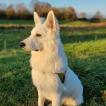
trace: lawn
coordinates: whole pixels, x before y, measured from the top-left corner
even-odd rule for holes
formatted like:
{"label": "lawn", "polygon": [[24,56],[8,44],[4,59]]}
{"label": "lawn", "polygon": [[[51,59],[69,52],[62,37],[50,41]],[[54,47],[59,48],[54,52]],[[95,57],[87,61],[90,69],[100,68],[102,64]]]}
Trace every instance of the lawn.
{"label": "lawn", "polygon": [[12,20],[8,19],[0,19],[0,24],[33,24],[33,20],[28,20],[16,19],[10,19]]}
{"label": "lawn", "polygon": [[[85,30],[87,29],[81,30],[72,30],[68,31],[64,30],[61,31],[61,37],[64,44],[65,51],[68,57],[69,65],[78,75],[82,82],[84,86],[84,93],[85,103],[81,106],[106,106],[106,28],[97,28],[99,29]],[[33,86],[31,78],[31,69],[29,64],[30,54],[23,51],[19,46],[19,42],[23,39],[30,34],[30,29],[0,29],[0,106],[32,106],[36,105],[37,106],[37,92],[35,87]]]}

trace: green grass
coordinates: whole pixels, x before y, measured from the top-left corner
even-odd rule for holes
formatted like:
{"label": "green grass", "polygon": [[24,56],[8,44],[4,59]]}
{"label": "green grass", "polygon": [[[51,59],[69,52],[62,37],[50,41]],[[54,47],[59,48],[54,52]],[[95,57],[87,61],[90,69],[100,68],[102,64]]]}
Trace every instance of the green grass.
{"label": "green grass", "polygon": [[[106,92],[106,28],[97,28],[99,29],[85,30],[76,30],[68,31],[62,30],[61,33],[62,40],[64,44],[66,55],[67,53],[69,64],[69,66],[77,73],[81,80],[84,86],[84,94],[85,102],[82,106],[106,106],[106,94],[103,94],[103,92]],[[37,106],[37,92],[35,87],[33,86],[31,78],[31,69],[29,64],[30,54],[25,52],[19,48],[19,42],[27,36],[29,35],[30,29],[0,29],[0,106],[34,106],[34,104]]]}
{"label": "green grass", "polygon": [[32,20],[23,20],[19,19],[21,20],[17,19],[10,19],[12,20],[4,19],[0,19],[0,24],[34,24],[34,21]]}

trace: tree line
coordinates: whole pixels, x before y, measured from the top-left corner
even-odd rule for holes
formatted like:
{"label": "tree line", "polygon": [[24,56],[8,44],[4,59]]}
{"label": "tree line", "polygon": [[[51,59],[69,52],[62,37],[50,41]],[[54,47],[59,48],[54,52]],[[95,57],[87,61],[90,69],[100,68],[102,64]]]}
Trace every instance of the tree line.
{"label": "tree line", "polygon": [[[54,7],[49,4],[50,3],[40,2],[35,2],[33,5],[33,10],[37,12],[41,17],[46,17],[47,14],[49,10],[53,10],[56,16],[59,20],[68,20],[66,21],[71,20],[69,21],[78,20],[88,20],[87,15],[86,17],[86,13],[82,12],[84,13],[80,13],[80,15],[78,16],[74,8],[72,7]],[[33,12],[28,9],[24,4],[18,4],[17,6],[11,5],[4,9],[2,8],[0,8],[0,19],[33,19]],[[94,20],[98,21],[103,18],[102,14],[98,11],[99,12],[96,12],[92,18],[91,17],[90,21],[96,21]]]}

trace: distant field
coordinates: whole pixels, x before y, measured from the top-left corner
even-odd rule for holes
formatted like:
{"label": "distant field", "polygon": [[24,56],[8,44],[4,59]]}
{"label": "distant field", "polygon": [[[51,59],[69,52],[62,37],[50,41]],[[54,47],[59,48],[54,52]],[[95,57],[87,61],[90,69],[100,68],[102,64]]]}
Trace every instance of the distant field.
{"label": "distant field", "polygon": [[72,21],[74,22],[66,21],[61,21],[63,22],[59,22],[64,25],[79,26],[85,26],[94,24],[95,23],[84,21]]}
{"label": "distant field", "polygon": [[[77,73],[81,80],[84,86],[84,93],[85,103],[81,106],[106,106],[106,27],[102,28],[101,28],[86,30],[62,30],[61,33],[61,37],[64,44],[66,55],[67,53],[69,64],[69,66]],[[0,106],[37,106],[37,92],[35,87],[33,86],[31,78],[31,67],[30,69],[29,62],[30,54],[23,51],[19,46],[19,42],[30,34],[30,29],[0,29]],[[20,23],[22,22],[21,20]]]}
{"label": "distant field", "polygon": [[[88,26],[96,24],[96,23],[84,21],[60,21],[60,24],[63,25],[68,25],[76,27],[77,25],[77,27],[84,26]],[[0,25],[7,24],[21,24],[19,25],[23,24],[27,25],[25,24],[29,24],[33,25],[34,23],[34,21],[32,20],[5,20],[1,19],[0,21]],[[106,22],[106,19],[102,20],[101,19],[101,23]]]}

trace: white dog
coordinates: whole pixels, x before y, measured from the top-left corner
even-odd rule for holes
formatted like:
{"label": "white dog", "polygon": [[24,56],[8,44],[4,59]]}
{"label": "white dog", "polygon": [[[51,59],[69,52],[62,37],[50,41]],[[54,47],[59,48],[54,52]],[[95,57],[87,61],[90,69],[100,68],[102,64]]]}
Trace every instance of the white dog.
{"label": "white dog", "polygon": [[[83,87],[80,81],[75,73],[68,67],[67,58],[64,51],[61,41],[59,33],[59,26],[57,22],[54,14],[51,10],[48,14],[46,21],[43,24],[41,21],[37,13],[34,12],[34,16],[35,26],[32,30],[30,36],[21,42],[20,46],[27,50],[28,52],[30,49],[31,53],[31,57],[30,62],[32,69],[32,78],[33,84],[37,87],[38,93],[38,106],[44,106],[44,103],[46,99],[50,100],[52,102],[52,106],[62,106],[60,105],[75,106],[81,104],[83,101]],[[61,81],[60,74],[65,77],[64,81],[65,82]]]}

